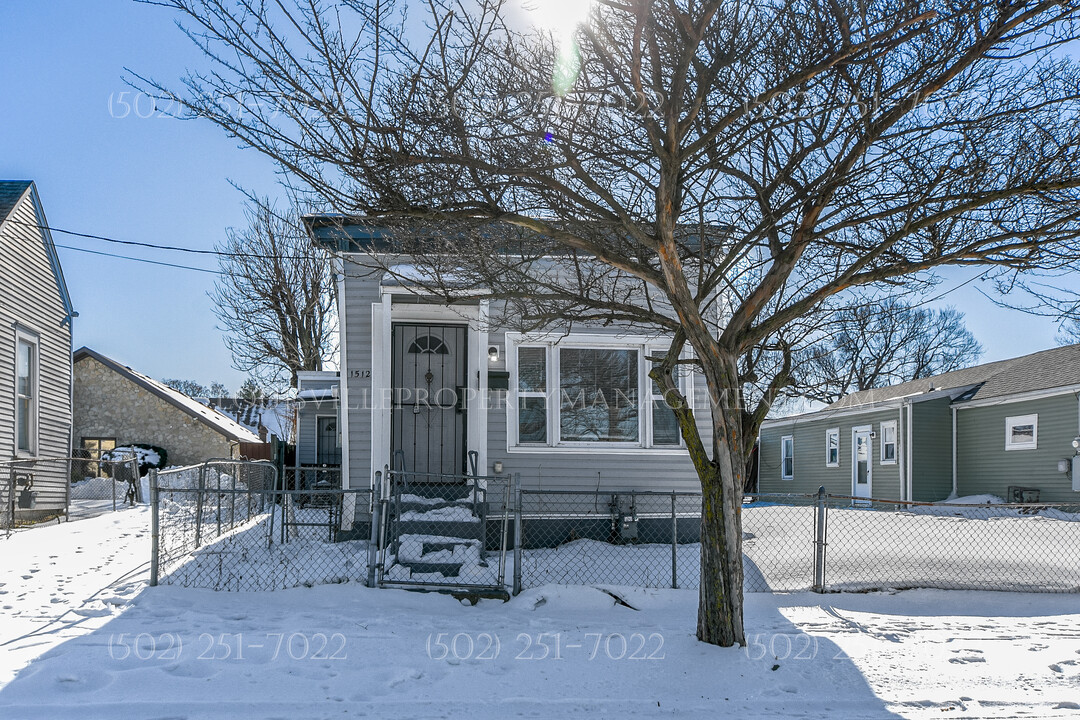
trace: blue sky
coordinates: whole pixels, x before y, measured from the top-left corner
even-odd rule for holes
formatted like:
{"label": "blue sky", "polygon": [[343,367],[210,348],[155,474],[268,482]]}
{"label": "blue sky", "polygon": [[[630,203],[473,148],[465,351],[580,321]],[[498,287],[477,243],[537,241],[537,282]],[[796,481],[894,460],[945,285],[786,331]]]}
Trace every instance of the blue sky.
{"label": "blue sky", "polygon": [[[188,67],[206,67],[196,48],[176,29],[169,11],[124,0],[2,0],[0,14],[0,179],[35,179],[51,226],[121,239],[207,249],[223,238],[226,228],[244,226],[243,198],[229,180],[262,194],[276,194],[274,166],[254,151],[242,149],[210,122],[170,119],[153,112],[145,96],[122,118],[135,93],[123,82],[124,66],[171,83]],[[188,377],[206,383],[217,379],[235,390],[245,377],[232,367],[207,294],[214,276],[60,249],[69,288],[80,315],[75,324],[75,347],[87,345],[154,377]],[[936,303],[954,305],[967,314],[968,326],[986,349],[986,362],[1053,347],[1056,327],[1051,321],[997,308],[978,293],[974,282]],[[214,259],[116,246],[55,233],[57,243],[214,268]],[[955,286],[975,272],[950,272],[943,288]]]}

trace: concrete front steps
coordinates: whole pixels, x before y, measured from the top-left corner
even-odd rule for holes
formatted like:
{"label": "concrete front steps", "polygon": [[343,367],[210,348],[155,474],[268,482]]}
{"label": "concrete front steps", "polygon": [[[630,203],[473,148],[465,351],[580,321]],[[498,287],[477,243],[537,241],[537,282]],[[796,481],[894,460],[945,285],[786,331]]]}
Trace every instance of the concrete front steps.
{"label": "concrete front steps", "polygon": [[[432,486],[410,487],[410,493],[401,495],[400,513],[396,522],[391,525],[391,531],[396,532],[398,540],[395,566],[390,568],[395,580],[407,580],[438,583],[450,580],[492,576],[491,580],[481,584],[492,584],[495,579],[481,553],[485,526],[474,512],[470,488],[462,486]],[[417,489],[427,490],[432,496],[416,493]]]}

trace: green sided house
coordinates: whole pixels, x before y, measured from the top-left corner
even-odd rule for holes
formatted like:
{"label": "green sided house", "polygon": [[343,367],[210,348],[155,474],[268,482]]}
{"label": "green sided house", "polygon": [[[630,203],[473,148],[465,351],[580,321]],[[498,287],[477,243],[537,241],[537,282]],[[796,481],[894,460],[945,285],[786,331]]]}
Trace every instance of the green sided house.
{"label": "green sided house", "polygon": [[814,493],[821,485],[831,494],[870,498],[935,502],[954,496],[992,494],[1010,501],[1075,502],[1080,500],[1080,457],[1072,442],[1080,437],[1080,345],[1071,345],[886,387],[853,393],[819,411],[766,421],[760,433],[759,491],[765,493]]}

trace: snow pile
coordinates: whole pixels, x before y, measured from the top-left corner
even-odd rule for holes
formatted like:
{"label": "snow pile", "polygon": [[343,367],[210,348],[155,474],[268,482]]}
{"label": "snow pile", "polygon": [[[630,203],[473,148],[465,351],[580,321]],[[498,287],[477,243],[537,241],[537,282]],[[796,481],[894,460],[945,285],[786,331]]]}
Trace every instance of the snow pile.
{"label": "snow pile", "polygon": [[423,511],[409,511],[402,513],[400,517],[401,521],[423,521],[439,522],[446,521],[478,523],[480,519],[475,516],[470,508],[461,506],[451,506],[428,509]]}
{"label": "snow pile", "polygon": [[71,497],[72,501],[89,500],[112,499],[115,490],[121,498],[128,485],[123,483],[123,490],[119,490],[115,481],[110,478],[92,477],[84,480],[73,482],[71,486]]}
{"label": "snow pile", "polygon": [[934,504],[941,505],[975,505],[1004,504],[1004,500],[998,496],[990,494],[980,494],[958,497],[952,494],[945,500]]}

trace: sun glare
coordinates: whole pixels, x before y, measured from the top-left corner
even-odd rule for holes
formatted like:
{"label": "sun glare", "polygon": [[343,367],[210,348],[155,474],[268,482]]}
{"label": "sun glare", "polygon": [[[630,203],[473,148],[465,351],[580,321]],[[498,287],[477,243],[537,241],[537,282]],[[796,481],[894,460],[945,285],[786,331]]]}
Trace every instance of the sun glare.
{"label": "sun glare", "polygon": [[585,21],[593,4],[592,0],[526,0],[523,5],[535,23],[539,26],[553,32],[560,41],[565,42],[569,41],[577,27]]}

